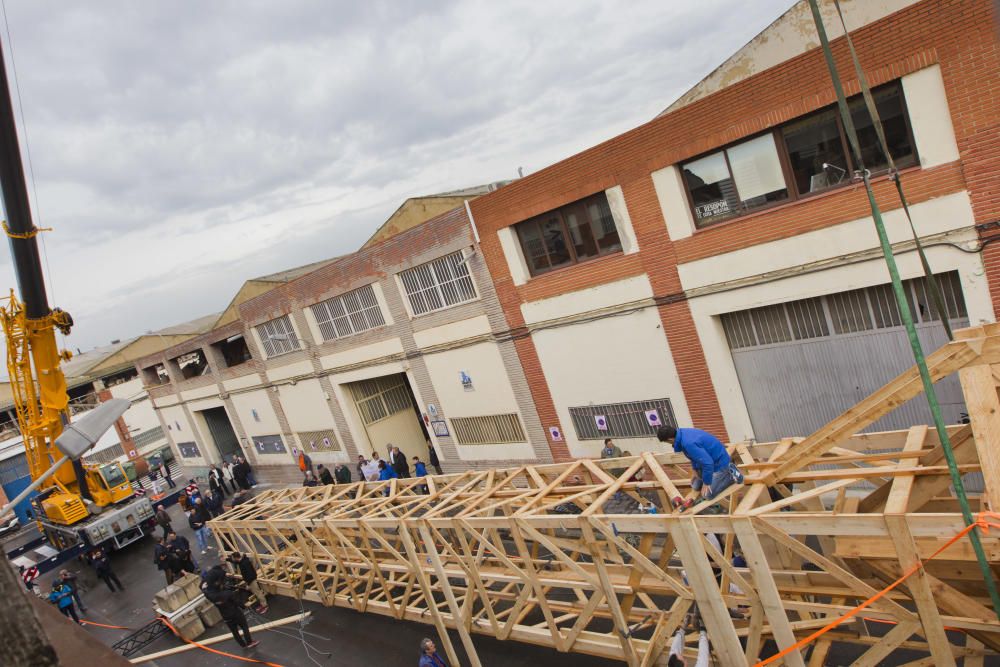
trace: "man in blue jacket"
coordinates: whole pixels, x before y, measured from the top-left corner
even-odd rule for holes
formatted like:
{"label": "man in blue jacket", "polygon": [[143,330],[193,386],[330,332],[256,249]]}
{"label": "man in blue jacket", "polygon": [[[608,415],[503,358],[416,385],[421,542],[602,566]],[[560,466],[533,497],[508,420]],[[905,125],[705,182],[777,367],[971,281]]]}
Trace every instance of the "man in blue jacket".
{"label": "man in blue jacket", "polygon": [[657,432],[658,441],[671,443],[675,452],[683,453],[691,462],[694,473],[691,484],[693,490],[700,491],[705,500],[715,497],[731,484],[743,482],[743,475],[732,462],[730,457],[723,444],[711,434],[695,428],[675,428],[671,426],[661,426]]}

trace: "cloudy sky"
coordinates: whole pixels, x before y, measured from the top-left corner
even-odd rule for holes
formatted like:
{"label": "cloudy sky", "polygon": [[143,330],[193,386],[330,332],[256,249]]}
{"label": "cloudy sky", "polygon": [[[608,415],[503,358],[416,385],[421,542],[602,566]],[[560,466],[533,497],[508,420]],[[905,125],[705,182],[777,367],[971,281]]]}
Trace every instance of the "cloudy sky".
{"label": "cloudy sky", "polygon": [[[9,71],[12,43],[22,102],[34,176],[36,224],[57,229],[46,236],[50,301],[73,313],[77,324],[67,346],[85,349],[222,310],[245,279],[355,250],[405,198],[514,177],[519,166],[529,173],[649,120],[787,9],[794,0],[701,0],[695,3],[661,0],[427,1],[109,1],[5,0],[11,40],[3,39]],[[8,253],[0,253],[0,288],[14,285]]]}

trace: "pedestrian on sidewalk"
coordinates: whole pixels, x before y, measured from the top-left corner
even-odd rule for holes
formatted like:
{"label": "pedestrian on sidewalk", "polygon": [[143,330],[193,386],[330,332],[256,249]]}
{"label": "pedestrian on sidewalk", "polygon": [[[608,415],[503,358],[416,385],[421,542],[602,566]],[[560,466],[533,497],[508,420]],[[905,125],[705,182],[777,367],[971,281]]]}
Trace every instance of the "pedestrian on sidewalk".
{"label": "pedestrian on sidewalk", "polygon": [[210,489],[223,497],[227,496],[228,491],[225,484],[221,470],[216,465],[212,465],[208,473],[209,485]]}
{"label": "pedestrian on sidewalk", "polygon": [[74,601],[77,607],[78,606],[81,613],[84,613],[88,610],[79,595],[79,587],[77,575],[74,573],[70,573],[67,569],[62,569],[59,574],[59,580],[63,583],[69,586]]}
{"label": "pedestrian on sidewalk", "polygon": [[240,489],[244,490],[248,490],[251,488],[248,477],[249,466],[241,457],[237,456],[236,461],[232,468],[232,472],[234,480]]}
{"label": "pedestrian on sidewalk", "polygon": [[237,643],[244,648],[252,648],[258,645],[260,641],[252,639],[246,617],[241,606],[236,599],[236,593],[225,586],[226,575],[221,566],[216,565],[210,570],[202,586],[206,598],[215,604]]}
{"label": "pedestrian on sidewalk", "polygon": [[440,464],[436,450],[429,439],[426,442],[428,450],[428,461],[435,470],[438,475],[444,474]]}
{"label": "pedestrian on sidewalk", "polygon": [[304,472],[303,487],[313,487],[318,486],[318,482],[314,476],[312,470],[307,470]]}
{"label": "pedestrian on sidewalk", "polygon": [[716,497],[733,483],[742,484],[744,476],[732,461],[723,444],[711,434],[695,428],[675,428],[671,426],[661,426],[657,432],[657,437],[660,442],[670,443],[675,451],[683,454],[690,460],[694,474],[690,484],[694,491],[701,491],[702,498],[709,499]]}
{"label": "pedestrian on sidewalk", "polygon": [[189,499],[192,503],[201,497],[201,490],[195,478],[191,478],[188,484],[185,488],[185,491]]}
{"label": "pedestrian on sidewalk", "polygon": [[166,536],[158,539],[157,543],[154,548],[154,563],[160,571],[164,573],[167,585],[173,584],[177,577],[179,566],[174,555],[171,551],[168,545]]}
{"label": "pedestrian on sidewalk", "polygon": [[124,591],[124,587],[114,572],[111,565],[110,558],[103,548],[99,547],[91,553],[91,561],[99,578],[105,582],[112,593],[116,592],[115,586],[119,587],[117,592]]}
{"label": "pedestrian on sidewalk", "polygon": [[155,521],[163,530],[163,536],[166,537],[172,530],[171,519],[168,513],[165,509],[164,505],[161,504],[157,506],[155,517]]}
{"label": "pedestrian on sidewalk", "polygon": [[257,613],[263,614],[268,610],[266,595],[258,580],[257,570],[251,558],[239,552],[233,552],[228,559],[236,573],[240,575],[247,587],[254,595],[259,603],[256,609]]}
{"label": "pedestrian on sidewalk", "polygon": [[176,483],[172,479],[172,477],[169,468],[165,462],[161,461],[159,468],[159,472],[162,477],[166,482],[169,488],[176,488]]}
{"label": "pedestrian on sidewalk", "polygon": [[206,554],[207,550],[211,548],[208,544],[209,531],[207,524],[211,517],[202,499],[196,499],[193,507],[188,514],[188,520],[190,528],[194,531],[196,540],[202,555]]}
{"label": "pedestrian on sidewalk", "polygon": [[234,478],[233,473],[234,463],[229,460],[224,460],[221,469],[223,480],[234,494],[238,487]]}
{"label": "pedestrian on sidewalk", "polygon": [[223,494],[219,490],[211,489],[205,496],[203,499],[204,504],[208,511],[210,518],[215,518],[222,514],[223,510]]}
{"label": "pedestrian on sidewalk", "polygon": [[313,473],[313,464],[311,458],[306,454],[304,450],[300,450],[297,459],[298,467],[304,474],[308,472]]}
{"label": "pedestrian on sidewalk", "polygon": [[335,466],[334,473],[334,477],[337,484],[344,484],[351,483],[352,477],[350,470],[347,466],[342,463],[340,463]]}
{"label": "pedestrian on sidewalk", "polygon": [[318,479],[320,484],[325,485],[331,485],[335,483],[334,477],[326,467],[322,464],[317,464]]}
{"label": "pedestrian on sidewalk", "polygon": [[197,569],[197,565],[194,560],[189,542],[186,537],[177,535],[173,530],[167,537],[167,547],[175,559],[175,575],[180,576],[182,572],[196,573]]}
{"label": "pedestrian on sidewalk", "polygon": [[437,653],[435,644],[430,638],[424,638],[420,644],[420,659],[417,667],[449,667],[443,658]]}
{"label": "pedestrian on sidewalk", "polygon": [[245,468],[247,480],[250,488],[254,488],[259,484],[255,476],[252,467],[247,460],[241,458],[243,464]]}
{"label": "pedestrian on sidewalk", "polygon": [[393,468],[399,478],[410,478],[410,469],[405,454],[401,453],[398,446],[392,446],[390,453],[390,461]]}
{"label": "pedestrian on sidewalk", "polygon": [[365,467],[369,465],[369,461],[365,458],[363,454],[359,454],[358,459],[356,464],[356,468],[358,472],[359,480],[364,481],[366,480]]}
{"label": "pedestrian on sidewalk", "polygon": [[80,625],[80,620],[75,609],[71,590],[69,586],[57,579],[52,582],[52,589],[49,595],[48,600],[57,606],[60,612]]}
{"label": "pedestrian on sidewalk", "polygon": [[[426,465],[420,460],[418,456],[413,456],[412,459],[413,460],[414,476],[418,478],[427,476],[427,472]],[[422,494],[429,494],[429,486],[425,484],[420,487]]]}

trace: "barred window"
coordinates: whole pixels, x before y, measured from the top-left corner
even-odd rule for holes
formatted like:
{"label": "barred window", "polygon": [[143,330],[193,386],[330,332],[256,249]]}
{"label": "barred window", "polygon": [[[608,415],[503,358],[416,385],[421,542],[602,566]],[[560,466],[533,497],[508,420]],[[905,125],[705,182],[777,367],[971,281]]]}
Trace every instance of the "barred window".
{"label": "barred window", "polygon": [[382,326],[385,322],[372,285],[367,285],[311,306],[323,339],[328,340],[348,336]]}
{"label": "barred window", "polygon": [[[579,440],[613,438],[643,438],[654,437],[660,425],[677,425],[669,398],[633,402],[577,407],[570,407],[569,411]],[[651,424],[651,420],[647,413],[655,413],[655,425]]]}
{"label": "barred window", "polygon": [[157,426],[155,427],[144,431],[134,436],[133,439],[136,449],[138,449],[162,439],[166,437],[161,426]]}
{"label": "barred window", "polygon": [[289,317],[285,315],[259,325],[255,327],[261,340],[265,353],[268,358],[291,352],[299,349],[299,341],[296,336]]}
{"label": "barred window", "polygon": [[[730,347],[736,349],[846,334],[902,326],[902,318],[890,283],[866,288],[723,314],[721,319]],[[929,323],[940,319],[924,277],[904,280],[902,285],[912,317],[916,323]],[[968,317],[957,270],[935,276],[950,319],[962,319]]]}
{"label": "barred window", "polygon": [[402,375],[383,377],[357,382],[350,385],[353,396],[360,414],[366,425],[379,421],[399,412],[412,409],[413,405],[408,387]]}
{"label": "barred window", "polygon": [[418,266],[400,273],[400,278],[406,291],[413,314],[417,315],[438,310],[476,299],[477,294],[462,251],[458,251],[441,258]]}
{"label": "barred window", "polygon": [[338,451],[341,449],[333,430],[322,430],[324,431],[301,432],[297,434],[303,450],[307,452]]}
{"label": "barred window", "polygon": [[502,414],[474,417],[454,418],[450,419],[456,442],[463,445],[496,444],[519,443],[527,441],[517,414]]}

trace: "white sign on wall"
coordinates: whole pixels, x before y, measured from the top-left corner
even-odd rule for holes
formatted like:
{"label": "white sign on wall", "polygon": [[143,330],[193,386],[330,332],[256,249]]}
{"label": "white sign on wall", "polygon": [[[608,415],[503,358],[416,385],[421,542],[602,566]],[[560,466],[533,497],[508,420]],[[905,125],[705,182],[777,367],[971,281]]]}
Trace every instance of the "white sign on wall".
{"label": "white sign on wall", "polygon": [[607,419],[605,415],[595,415],[594,419],[597,429],[603,431],[608,431],[608,426]]}
{"label": "white sign on wall", "polygon": [[658,412],[656,409],[645,411],[645,415],[648,423],[651,427],[658,427],[662,425]]}
{"label": "white sign on wall", "polygon": [[558,442],[563,440],[563,436],[558,426],[550,426],[549,429],[550,436],[553,441]]}

